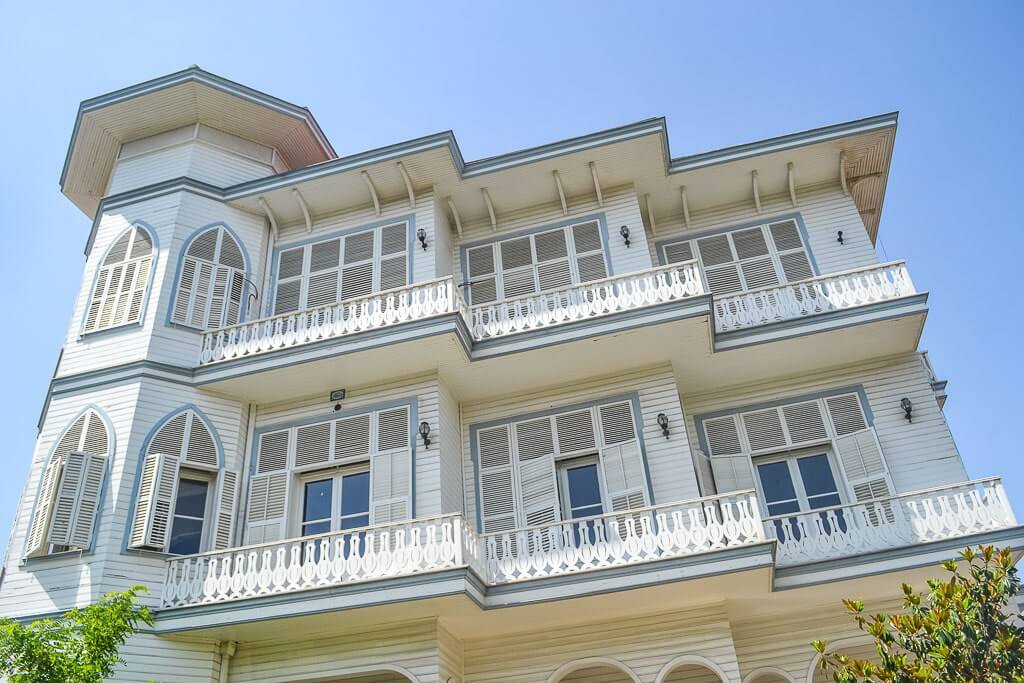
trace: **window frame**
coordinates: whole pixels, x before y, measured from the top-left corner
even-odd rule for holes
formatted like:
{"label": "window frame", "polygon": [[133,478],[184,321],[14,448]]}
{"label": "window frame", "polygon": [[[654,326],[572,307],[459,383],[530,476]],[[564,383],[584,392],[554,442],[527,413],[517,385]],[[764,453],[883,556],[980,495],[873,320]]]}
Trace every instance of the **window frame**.
{"label": "window frame", "polygon": [[[244,243],[226,223],[219,222],[200,227],[191,234],[181,246],[172,294],[167,311],[167,324],[191,331],[204,332],[243,323],[247,318],[251,281],[250,274],[251,262]],[[198,294],[194,281],[189,291],[184,313],[184,321],[175,319],[179,298],[184,292],[182,282],[189,259],[200,265],[206,264],[213,269],[205,294],[207,300],[204,306],[203,320],[208,322],[214,297],[217,268],[228,268],[223,307],[220,316],[220,324],[213,326],[197,326],[190,323]],[[188,253],[198,238],[211,231],[218,231],[213,261],[193,256]],[[220,258],[225,238],[233,240],[238,248],[243,265],[241,269],[221,263]],[[230,299],[231,281],[236,274],[242,278],[238,308],[238,320],[234,324],[227,321]]]}
{"label": "window frame", "polygon": [[824,454],[829,465],[839,500],[838,507],[850,504],[845,476],[836,457],[833,447],[829,444],[776,452],[753,456],[751,460],[754,474],[754,481],[762,513],[766,518],[771,516],[768,511],[768,501],[760,477],[759,465],[785,462],[788,468],[799,508],[795,513],[781,513],[777,516],[795,517],[820,510],[824,510],[838,506],[827,506],[820,508],[811,508],[797,461],[802,458]]}
{"label": "window frame", "polygon": [[206,482],[207,488],[202,523],[199,548],[196,552],[201,553],[209,550],[213,527],[215,508],[220,472],[198,468],[190,463],[179,467],[176,485],[173,513],[170,515],[167,546],[167,554],[176,556],[181,555],[170,550],[174,536],[174,522],[179,516],[188,519],[196,519],[193,517],[178,514],[178,507],[181,481],[185,479]]}
{"label": "window frame", "polygon": [[307,522],[302,519],[303,515],[306,488],[307,484],[328,479],[331,480],[331,498],[330,527],[328,531],[309,534],[313,536],[365,528],[371,525],[369,520],[371,515],[372,501],[372,492],[368,488],[367,508],[365,514],[368,521],[366,525],[345,529],[341,529],[342,515],[342,481],[345,476],[364,474],[370,476],[370,462],[368,458],[361,461],[297,472],[293,476],[296,494],[290,507],[287,527],[292,537],[305,537],[303,527],[311,522]]}
{"label": "window frame", "polygon": [[[485,305],[495,305],[525,297],[537,296],[601,279],[582,281],[579,270],[579,258],[601,254],[606,278],[611,277],[613,273],[604,214],[591,216],[586,216],[553,225],[542,226],[477,243],[466,244],[460,248],[461,264],[466,299],[470,306]],[[569,284],[541,289],[540,265],[558,262],[561,258],[542,262],[537,259],[536,237],[561,230],[565,238],[566,252],[564,259],[568,262],[570,277]],[[522,239],[530,239],[531,262],[529,266],[520,266],[510,270],[516,272],[524,271],[529,267],[532,271],[535,291],[513,296],[506,296],[504,279],[506,271],[503,267],[501,244]],[[601,250],[577,251],[573,228],[590,223],[596,224]],[[476,276],[471,273],[470,262],[470,252],[489,248],[494,272]],[[474,302],[472,294],[474,281],[494,279],[495,298],[490,301]]]}
{"label": "window frame", "polygon": [[558,497],[563,521],[571,521],[575,519],[572,515],[572,507],[569,488],[568,470],[590,466],[594,467],[597,474],[598,492],[600,499],[601,512],[594,515],[583,515],[580,519],[607,514],[609,507],[609,498],[606,490],[603,470],[599,454],[595,452],[594,454],[564,456],[555,460],[556,475],[558,482]]}
{"label": "window frame", "polygon": [[[266,314],[271,317],[309,310],[309,285],[312,275],[312,252],[314,246],[338,240],[338,261],[335,266],[316,271],[315,276],[333,271],[335,275],[336,294],[333,302],[319,304],[312,309],[335,305],[341,302],[396,289],[381,290],[382,261],[396,258],[398,252],[384,256],[383,251],[383,233],[385,229],[401,225],[405,226],[404,248],[402,255],[405,262],[406,275],[404,284],[398,288],[414,283],[414,263],[411,242],[414,231],[414,221],[410,216],[350,229],[297,243],[275,246],[272,262],[272,290],[267,300]],[[344,279],[343,275],[344,269],[368,263],[372,266],[371,291],[354,297],[341,298]],[[345,246],[348,239],[369,232],[374,232],[373,257],[345,264]],[[278,290],[282,284],[289,284],[299,282],[298,304],[294,310],[277,311]],[[302,249],[302,262],[299,274],[284,279],[280,277],[282,256],[293,251]]]}
{"label": "window frame", "polygon": [[[80,326],[79,338],[124,328],[133,325],[140,326],[144,324],[153,279],[159,252],[155,232],[146,224],[136,221],[126,229],[120,232],[104,252],[95,269],[92,284],[87,293]],[[119,266],[125,269],[130,262],[136,264],[133,276],[133,282],[137,281],[139,269],[137,266],[148,259],[148,269],[145,280],[141,287],[133,286],[130,292],[125,316],[131,310],[131,296],[138,291],[142,291],[137,319],[126,317],[124,321],[103,326],[95,326],[91,329],[87,329],[90,311],[94,303],[99,300],[97,319],[102,311],[104,302],[109,298],[114,298],[116,307],[117,294],[109,292],[110,281],[109,273]],[[114,263],[106,264],[111,250],[126,234],[130,235],[124,258]],[[145,233],[150,243],[150,250],[148,254],[134,258],[130,257],[139,232]],[[108,272],[105,282],[105,292],[97,298],[96,290],[104,270]]]}

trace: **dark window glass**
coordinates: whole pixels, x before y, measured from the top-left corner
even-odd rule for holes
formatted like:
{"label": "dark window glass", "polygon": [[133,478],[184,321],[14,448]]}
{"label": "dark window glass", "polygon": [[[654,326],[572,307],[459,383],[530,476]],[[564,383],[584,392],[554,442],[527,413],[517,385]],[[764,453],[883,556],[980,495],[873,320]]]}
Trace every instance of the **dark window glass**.
{"label": "dark window glass", "polygon": [[185,555],[199,553],[202,537],[203,520],[175,516],[169,548],[169,553]]}
{"label": "dark window glass", "polygon": [[813,497],[823,495],[834,495],[837,491],[836,484],[827,456],[822,454],[799,458],[797,462],[803,484],[808,497]]}
{"label": "dark window glass", "polygon": [[331,515],[332,493],[332,479],[326,479],[306,483],[305,487],[302,519],[304,523],[327,519],[327,530],[329,530],[329,522]]}
{"label": "dark window glass", "polygon": [[341,513],[342,517],[359,514],[368,514],[369,508],[369,471],[347,475],[342,478],[341,505]]}
{"label": "dark window glass", "polygon": [[208,489],[209,485],[207,481],[182,478],[179,482],[174,514],[171,527],[171,535],[167,551],[174,554],[192,554],[200,552]]}
{"label": "dark window glass", "polygon": [[569,468],[566,472],[568,487],[569,504],[571,516],[576,518],[602,514],[599,480],[596,463],[579,467]]}
{"label": "dark window glass", "polygon": [[175,509],[175,515],[201,518],[205,516],[208,485],[206,481],[186,479],[182,478],[179,482],[178,493]]}

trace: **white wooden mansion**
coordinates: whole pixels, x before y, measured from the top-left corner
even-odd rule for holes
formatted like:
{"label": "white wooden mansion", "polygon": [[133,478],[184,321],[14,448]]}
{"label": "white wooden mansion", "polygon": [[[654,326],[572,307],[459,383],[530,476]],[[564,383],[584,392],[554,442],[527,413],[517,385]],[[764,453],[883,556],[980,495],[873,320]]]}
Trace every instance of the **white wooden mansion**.
{"label": "white wooden mansion", "polygon": [[827,637],[850,653],[865,650],[839,599],[856,595],[878,609],[897,605],[900,580],[918,583],[967,544],[1024,545],[999,478],[971,479],[942,414],[945,387],[918,346],[929,305],[903,261],[881,262],[875,246],[898,118],[888,114],[690,156],[672,157],[661,118],[481,160],[465,161],[450,131],[339,158],[308,110],[194,67],[81,103],[61,180],[63,193],[92,220],[80,292],[41,416],[39,437],[9,543],[0,592],[0,613],[28,620],[65,611],[136,583],[148,585],[157,623],[127,643],[118,681],[547,683],[818,682],[810,640]]}

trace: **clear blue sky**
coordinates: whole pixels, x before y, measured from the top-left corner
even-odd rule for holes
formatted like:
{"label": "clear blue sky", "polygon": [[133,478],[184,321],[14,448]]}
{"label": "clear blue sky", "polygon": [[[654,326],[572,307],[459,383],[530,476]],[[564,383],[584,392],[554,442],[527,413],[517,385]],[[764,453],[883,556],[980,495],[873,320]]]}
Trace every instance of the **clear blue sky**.
{"label": "clear blue sky", "polygon": [[971,476],[1004,475],[1019,516],[1024,512],[1024,470],[1020,463],[1020,355],[1024,229],[1021,219],[1024,3],[703,3],[466,3],[459,5],[313,2],[48,3],[1,0],[0,60],[5,65],[0,96],[3,163],[0,167],[0,268],[6,323],[1,337],[7,365],[0,402],[3,474],[0,478],[0,542],[5,542],[32,454],[36,422],[80,282],[89,220],[58,192],[58,179],[79,100],[199,63],[203,68],[311,108],[341,155],[443,130],[454,129],[466,158],[473,159],[665,114],[675,156],[895,110],[902,112],[880,235],[884,258],[907,258],[915,285],[932,293],[924,344],[940,374],[952,380],[946,412]]}

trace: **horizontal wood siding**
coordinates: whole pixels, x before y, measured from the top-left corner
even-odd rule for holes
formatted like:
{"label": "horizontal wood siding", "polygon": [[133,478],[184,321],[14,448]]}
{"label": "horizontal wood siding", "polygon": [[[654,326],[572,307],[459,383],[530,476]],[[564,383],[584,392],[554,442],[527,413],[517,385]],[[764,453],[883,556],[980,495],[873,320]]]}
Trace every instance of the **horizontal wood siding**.
{"label": "horizontal wood siding", "polygon": [[201,141],[193,141],[116,161],[108,185],[107,195],[113,195],[159,182],[186,176],[219,187],[228,187],[242,182],[272,175],[275,171],[271,166]]}
{"label": "horizontal wood siding", "polygon": [[560,667],[575,661],[593,657],[610,658],[627,666],[644,683],[653,683],[661,670],[672,660],[682,655],[695,655],[709,659],[727,673],[730,682],[739,680],[737,662],[727,616],[723,608],[709,607],[642,617],[595,622],[563,629],[550,629],[510,636],[464,641],[465,661],[465,683],[544,683]]}
{"label": "horizontal wood siding", "polygon": [[[660,262],[653,245],[676,238],[685,239],[704,231],[767,221],[778,215],[800,213],[808,233],[810,249],[822,274],[879,264],[879,258],[871,242],[852,197],[844,195],[838,186],[829,185],[798,190],[798,205],[794,207],[786,194],[762,198],[762,212],[756,213],[752,202],[713,208],[691,214],[690,228],[685,229],[681,216],[657,218],[658,235],[649,239],[654,263]],[[843,230],[844,244],[838,244],[836,233]]]}
{"label": "horizontal wood siding", "polygon": [[439,425],[432,425],[433,429],[439,431],[436,441],[433,431],[431,435],[432,442],[431,447],[438,443],[440,458],[440,484],[441,512],[446,513],[463,511],[464,501],[464,489],[462,463],[462,449],[459,418],[459,405],[451,392],[443,382],[439,382],[439,408],[438,417]]}
{"label": "horizontal wood siding", "polygon": [[[965,481],[968,477],[943,413],[939,410],[926,367],[919,353],[906,355],[804,376],[775,380],[755,385],[731,388],[700,395],[683,395],[683,402],[689,415],[688,428],[697,443],[694,416],[755,404],[777,401],[839,387],[862,384],[874,416],[874,423],[897,493]],[[908,423],[900,406],[902,397],[910,398],[914,406],[912,423]],[[980,472],[976,476],[998,473]]]}
{"label": "horizontal wood siding", "polygon": [[[641,436],[645,444],[646,454],[656,503],[685,500],[699,497],[699,491],[690,455],[688,436],[683,427],[683,413],[671,367],[662,367],[634,372],[610,378],[601,378],[566,387],[552,388],[523,395],[513,396],[481,404],[463,405],[463,477],[466,483],[465,509],[470,520],[476,521],[476,488],[478,484],[471,457],[470,427],[475,424],[507,419],[511,420],[517,416],[634,392],[638,392],[641,408]],[[656,416],[662,412],[669,418],[670,437],[666,440],[656,422]]]}
{"label": "horizontal wood siding", "polygon": [[112,681],[142,683],[157,681],[161,683],[217,682],[220,671],[220,653],[216,642],[211,639],[185,638],[166,638],[148,634],[137,634],[129,639],[119,651],[125,663],[116,668]]}

